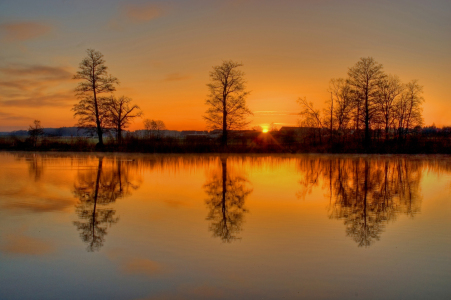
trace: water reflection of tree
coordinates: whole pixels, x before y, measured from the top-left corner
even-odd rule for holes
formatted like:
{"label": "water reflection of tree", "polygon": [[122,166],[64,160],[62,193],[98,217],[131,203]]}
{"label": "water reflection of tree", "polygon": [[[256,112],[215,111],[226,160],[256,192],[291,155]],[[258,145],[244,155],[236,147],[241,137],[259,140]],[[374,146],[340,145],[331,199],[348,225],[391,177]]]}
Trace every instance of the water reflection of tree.
{"label": "water reflection of tree", "polygon": [[216,172],[211,174],[209,179],[203,187],[208,197],[206,203],[209,209],[207,220],[211,221],[209,228],[215,237],[220,237],[225,242],[231,242],[240,238],[236,235],[241,231],[245,213],[249,211],[245,208],[245,200],[248,195],[252,193],[252,189],[249,186],[249,182],[244,175],[239,176],[232,174],[227,169],[227,158],[221,158],[221,172]]}
{"label": "water reflection of tree", "polygon": [[118,159],[109,167],[105,167],[103,157],[98,158],[98,166],[94,169],[78,173],[77,180],[74,187],[74,195],[80,199],[76,206],[76,212],[80,220],[73,223],[80,232],[80,236],[83,241],[88,244],[87,251],[97,251],[103,246],[108,227],[118,222],[119,218],[115,216],[116,210],[107,205],[115,202],[118,199],[130,194],[132,190],[137,189],[139,186],[133,183],[130,177],[128,165]]}
{"label": "water reflection of tree", "polygon": [[[329,218],[344,220],[346,232],[359,246],[369,246],[379,239],[387,223],[394,221],[399,214],[405,214],[412,217],[420,211],[421,198],[419,187],[423,165],[423,161],[400,158],[377,158],[373,159],[353,158],[314,158],[309,162],[302,161],[299,165],[304,174],[302,182],[304,191],[312,181],[311,175],[317,183],[316,174],[320,174],[324,184],[330,193]],[[317,170],[308,169],[312,167]]]}

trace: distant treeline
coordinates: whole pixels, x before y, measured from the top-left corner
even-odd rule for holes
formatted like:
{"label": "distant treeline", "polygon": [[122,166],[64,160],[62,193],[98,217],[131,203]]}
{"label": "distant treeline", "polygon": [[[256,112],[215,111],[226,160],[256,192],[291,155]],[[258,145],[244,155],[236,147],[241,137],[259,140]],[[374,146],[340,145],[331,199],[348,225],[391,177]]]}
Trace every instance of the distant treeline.
{"label": "distant treeline", "polygon": [[[386,139],[383,130],[370,130],[372,138],[370,148],[364,147],[364,130],[351,130],[341,137],[337,130],[333,130],[332,136],[328,128],[302,127],[286,127],[266,133],[254,130],[238,130],[229,132],[228,146],[225,150],[222,144],[222,136],[214,132],[198,134],[187,134],[176,136],[165,136],[163,131],[158,135],[150,130],[147,135],[142,132],[132,133],[128,132],[124,133],[120,144],[114,136],[105,139],[105,146],[103,151],[120,152],[165,153],[218,153],[222,152],[235,153],[382,153],[451,153],[451,127],[438,128],[434,126],[424,127],[417,127],[401,138],[395,135],[390,139]],[[38,136],[28,135],[30,136],[0,136],[0,149],[15,151],[98,151],[96,137],[77,136],[69,137],[50,136],[46,135]]]}

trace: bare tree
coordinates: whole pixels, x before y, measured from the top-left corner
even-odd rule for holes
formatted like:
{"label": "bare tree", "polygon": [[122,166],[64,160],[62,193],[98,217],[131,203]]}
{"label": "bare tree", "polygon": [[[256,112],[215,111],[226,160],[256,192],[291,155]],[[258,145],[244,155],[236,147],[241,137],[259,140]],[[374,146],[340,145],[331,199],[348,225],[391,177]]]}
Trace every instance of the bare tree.
{"label": "bare tree", "polygon": [[369,147],[370,141],[370,124],[375,114],[375,100],[377,96],[378,86],[379,81],[383,79],[385,76],[383,72],[383,66],[375,61],[371,56],[367,58],[361,58],[354,67],[350,68],[348,72],[349,79],[349,83],[353,88],[356,94],[356,99],[359,104],[362,103],[362,115],[365,127],[365,138],[364,143],[365,147]]}
{"label": "bare tree", "polygon": [[40,136],[41,136],[45,133],[44,132],[42,128],[41,123],[39,120],[34,120],[33,125],[30,125],[28,130],[28,134],[30,135],[31,142],[33,143],[33,147],[35,147],[37,146],[37,142]]}
{"label": "bare tree", "polygon": [[[102,115],[105,111],[102,107],[102,101],[98,98],[98,94],[115,91],[115,87],[114,84],[118,84],[118,79],[107,74],[107,68],[104,63],[103,54],[93,49],[87,49],[87,57],[85,57],[79,65],[79,69],[73,78],[83,80],[75,90],[77,96],[81,99],[79,103],[74,106],[75,116],[80,116],[79,125],[82,127],[92,127],[94,120],[99,140],[99,146],[103,148],[103,138]],[[92,113],[91,117],[87,116]]]}
{"label": "bare tree", "polygon": [[395,115],[395,109],[398,101],[401,97],[404,90],[404,86],[400,80],[397,76],[390,75],[379,81],[378,86],[378,90],[376,100],[377,112],[382,123],[384,128],[385,133],[385,137],[387,140],[389,133],[389,129],[394,125]]}
{"label": "bare tree", "polygon": [[247,106],[245,100],[249,93],[246,89],[244,77],[244,73],[238,69],[243,64],[231,61],[223,61],[222,65],[214,66],[210,74],[211,83],[207,84],[210,93],[206,102],[209,107],[204,118],[211,129],[222,129],[222,145],[227,147],[227,139],[228,131],[230,130],[243,128],[250,123],[246,118],[253,114]]}
{"label": "bare tree", "polygon": [[107,114],[107,125],[113,128],[116,132],[116,139],[119,145],[122,143],[122,131],[128,127],[135,117],[140,117],[142,114],[138,105],[131,105],[132,99],[124,96],[117,98],[112,96],[107,98],[105,102]]}
{"label": "bare tree", "polygon": [[298,98],[297,102],[301,105],[301,112],[298,114],[302,117],[299,121],[302,126],[312,127],[317,128],[317,129],[319,133],[319,137],[320,143],[322,143],[321,130],[323,126],[323,123],[321,119],[321,115],[320,110],[314,108],[313,104],[312,102],[308,102],[305,97],[303,98]]}
{"label": "bare tree", "polygon": [[337,124],[337,128],[339,133],[343,133],[347,129],[350,122],[352,118],[351,114],[355,108],[354,94],[351,87],[348,82],[342,78],[337,79],[333,79],[330,81],[329,90],[332,94],[332,98],[334,102],[334,106],[333,115],[334,119]]}
{"label": "bare tree", "polygon": [[[97,101],[94,101],[94,98],[89,96],[84,97],[86,98],[80,99],[79,103],[75,104],[72,109],[75,113],[74,112],[74,117],[78,117],[77,127],[82,128],[88,131],[92,136],[99,133],[97,125],[98,123],[100,126],[101,134],[105,133],[106,128],[107,124],[107,111],[106,98],[102,97],[97,98]],[[100,143],[100,136],[99,138],[99,145]]]}
{"label": "bare tree", "polygon": [[272,122],[269,127],[269,132],[275,132],[279,130],[277,125],[276,124]]}
{"label": "bare tree", "polygon": [[167,129],[163,121],[161,120],[146,119],[144,122],[145,129],[148,131],[149,137],[153,130],[157,132],[157,137],[160,137],[160,131],[165,130]]}
{"label": "bare tree", "polygon": [[423,121],[422,116],[422,109],[421,104],[425,101],[422,95],[423,91],[423,87],[419,85],[417,80],[413,80],[405,85],[405,90],[397,104],[395,109],[396,121],[398,129],[399,136],[402,138],[407,134],[409,129],[416,127],[414,126],[422,125]]}

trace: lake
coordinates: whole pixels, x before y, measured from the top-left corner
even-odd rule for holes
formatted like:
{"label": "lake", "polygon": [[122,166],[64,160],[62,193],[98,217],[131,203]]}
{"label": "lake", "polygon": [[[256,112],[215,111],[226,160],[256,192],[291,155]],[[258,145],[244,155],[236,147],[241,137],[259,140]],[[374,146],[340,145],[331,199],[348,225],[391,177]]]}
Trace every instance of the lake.
{"label": "lake", "polygon": [[0,299],[451,299],[451,156],[310,155],[166,155],[78,153],[38,153],[0,152]]}

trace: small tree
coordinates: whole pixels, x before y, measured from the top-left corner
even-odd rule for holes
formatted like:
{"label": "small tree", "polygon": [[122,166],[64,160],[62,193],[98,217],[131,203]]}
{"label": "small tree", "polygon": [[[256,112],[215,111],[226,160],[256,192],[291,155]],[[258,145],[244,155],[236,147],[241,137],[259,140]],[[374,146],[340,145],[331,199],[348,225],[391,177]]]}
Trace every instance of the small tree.
{"label": "small tree", "polygon": [[118,98],[111,96],[105,100],[105,104],[107,125],[112,128],[116,131],[116,139],[119,145],[122,143],[122,131],[128,127],[135,117],[140,117],[142,114],[138,105],[131,105],[132,99],[124,96]]}
{"label": "small tree", "polygon": [[[107,68],[104,63],[103,54],[93,49],[87,49],[87,57],[85,57],[79,65],[79,69],[73,78],[83,80],[75,90],[77,96],[81,99],[79,103],[74,106],[75,116],[81,117],[78,122],[79,126],[83,128],[95,126],[99,141],[99,146],[103,148],[103,128],[102,123],[105,111],[102,101],[99,99],[98,94],[115,91],[115,84],[118,84],[118,79],[107,74]],[[92,115],[91,117],[87,116],[90,114]]]}
{"label": "small tree", "polygon": [[144,124],[145,128],[148,132],[149,136],[152,131],[157,131],[157,137],[160,137],[160,132],[161,130],[165,130],[167,129],[163,121],[159,120],[148,119],[144,120]]}
{"label": "small tree", "polygon": [[33,125],[30,125],[29,128],[28,133],[32,142],[34,148],[35,146],[36,148],[37,144],[38,138],[43,135],[44,135],[44,131],[41,126],[41,122],[38,120],[34,120]]}
{"label": "small tree", "polygon": [[207,84],[210,93],[205,103],[209,106],[204,117],[210,129],[222,129],[222,145],[227,147],[227,141],[228,131],[236,129],[240,129],[248,125],[247,117],[253,114],[247,106],[245,100],[249,93],[246,89],[244,77],[244,73],[238,69],[243,64],[231,61],[223,61],[222,65],[214,66],[210,76],[211,83]]}

